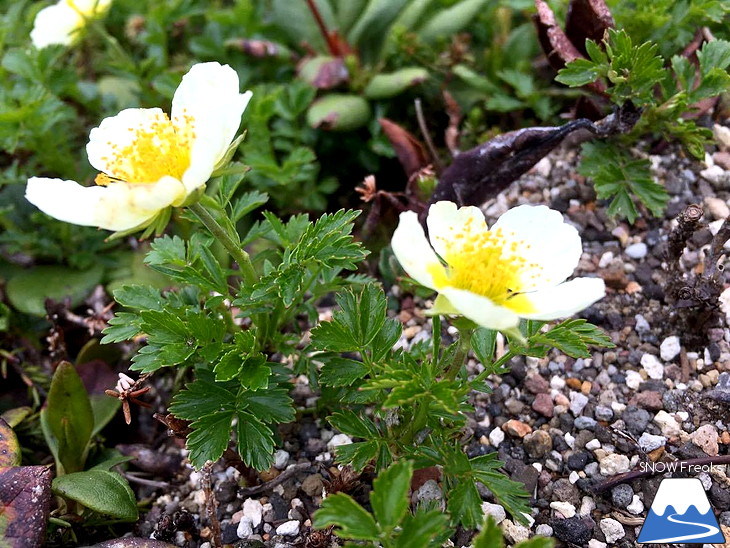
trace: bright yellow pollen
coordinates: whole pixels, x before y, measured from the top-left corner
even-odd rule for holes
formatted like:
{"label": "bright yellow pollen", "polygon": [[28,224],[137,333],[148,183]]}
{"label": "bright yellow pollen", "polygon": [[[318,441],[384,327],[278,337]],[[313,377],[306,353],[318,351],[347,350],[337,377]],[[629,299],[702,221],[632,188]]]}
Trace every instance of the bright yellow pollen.
{"label": "bright yellow pollen", "polygon": [[186,115],[180,120],[171,121],[165,113],[157,113],[151,123],[143,127],[128,129],[135,135],[130,143],[122,147],[110,142],[109,146],[112,152],[110,156],[101,158],[109,165],[107,174],[101,173],[96,178],[96,184],[104,186],[117,180],[135,183],[155,183],[165,176],[170,176],[180,180],[190,164],[192,142],[195,137],[192,118]]}
{"label": "bright yellow pollen", "polygon": [[[447,243],[447,252],[443,258],[448,265],[445,270],[435,266],[429,270],[438,289],[445,287],[451,287],[469,291],[488,298],[496,304],[512,310],[517,313],[527,313],[535,311],[532,305],[522,294],[523,279],[536,277],[535,270],[542,270],[541,266],[527,261],[520,252],[529,250],[530,246],[523,241],[507,239],[502,230],[471,230],[471,222],[467,221],[464,227],[464,232],[452,234]],[[529,276],[526,271],[533,271]]]}

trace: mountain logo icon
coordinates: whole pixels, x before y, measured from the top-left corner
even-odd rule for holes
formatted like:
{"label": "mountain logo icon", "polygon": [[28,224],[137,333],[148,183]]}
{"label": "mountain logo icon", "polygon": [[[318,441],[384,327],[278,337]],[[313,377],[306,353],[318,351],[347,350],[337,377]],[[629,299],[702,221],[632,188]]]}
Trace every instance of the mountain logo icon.
{"label": "mountain logo icon", "polygon": [[637,540],[638,544],[693,543],[725,543],[725,538],[719,526],[701,482],[698,478],[665,478],[660,485]]}

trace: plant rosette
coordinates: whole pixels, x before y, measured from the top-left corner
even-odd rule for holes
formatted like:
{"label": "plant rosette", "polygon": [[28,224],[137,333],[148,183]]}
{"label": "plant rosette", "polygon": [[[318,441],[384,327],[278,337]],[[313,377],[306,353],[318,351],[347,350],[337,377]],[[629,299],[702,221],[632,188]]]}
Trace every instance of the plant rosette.
{"label": "plant rosette", "polygon": [[251,92],[239,93],[239,77],[231,67],[214,62],[195,64],[183,78],[172,99],[171,118],[159,108],[130,108],[103,120],[99,126],[91,131],[86,149],[90,164],[101,172],[95,179],[96,185],[85,187],[74,181],[37,177],[29,178],[25,197],[43,212],[62,221],[85,226],[94,226],[113,231],[132,232],[145,227],[155,226],[161,231],[169,218],[170,206],[179,207],[193,202],[221,162],[230,158],[232,150],[240,141],[234,139],[240,124],[241,117],[251,97]]}
{"label": "plant rosette", "polygon": [[564,222],[561,214],[544,206],[519,206],[508,211],[489,229],[480,208],[471,206],[458,208],[453,202],[440,201],[430,207],[426,222],[429,234],[427,238],[415,212],[403,212],[392,240],[394,254],[408,275],[420,284],[439,292],[431,313],[461,315],[483,327],[516,333],[520,319],[551,320],[570,316],[605,296],[605,284],[601,278],[577,278],[565,281],[573,272],[582,254],[582,244],[577,229]]}
{"label": "plant rosette", "polygon": [[53,45],[69,46],[75,44],[79,39],[89,20],[96,19],[104,16],[110,7],[112,0],[60,0],[55,4],[45,7],[38,12],[34,21],[34,26],[30,34],[31,41],[36,48],[42,48]]}

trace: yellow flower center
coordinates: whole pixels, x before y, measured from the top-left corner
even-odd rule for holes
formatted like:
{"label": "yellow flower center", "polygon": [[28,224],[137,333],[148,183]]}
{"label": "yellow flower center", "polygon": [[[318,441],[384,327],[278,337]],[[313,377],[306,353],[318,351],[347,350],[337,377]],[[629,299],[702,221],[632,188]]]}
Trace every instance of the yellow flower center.
{"label": "yellow flower center", "polygon": [[521,293],[525,278],[536,278],[542,269],[540,265],[528,262],[520,253],[529,250],[531,246],[523,241],[505,237],[503,229],[471,231],[471,219],[465,224],[464,231],[453,234],[453,238],[447,242],[447,250],[443,258],[447,264],[446,270],[435,265],[429,269],[437,288],[451,287],[468,291],[488,298],[496,304],[512,310],[517,314],[534,312],[534,308],[527,298]]}
{"label": "yellow flower center", "polygon": [[108,164],[108,174],[100,173],[95,180],[98,185],[104,186],[117,180],[133,183],[155,183],[165,176],[170,176],[180,180],[190,165],[192,143],[195,137],[192,117],[184,115],[178,120],[171,121],[165,113],[160,112],[155,114],[151,122],[143,127],[129,129],[133,134],[133,138],[124,146],[108,143],[112,154],[101,158]]}

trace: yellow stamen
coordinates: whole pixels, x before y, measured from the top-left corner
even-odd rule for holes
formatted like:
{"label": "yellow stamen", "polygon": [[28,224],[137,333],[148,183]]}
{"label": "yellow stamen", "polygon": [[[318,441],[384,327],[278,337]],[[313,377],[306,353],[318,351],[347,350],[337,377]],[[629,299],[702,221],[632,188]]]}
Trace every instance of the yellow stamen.
{"label": "yellow stamen", "polygon": [[106,185],[117,180],[135,183],[155,183],[165,176],[170,176],[180,180],[190,164],[192,142],[195,137],[192,118],[186,115],[182,116],[180,120],[171,121],[165,113],[155,113],[154,119],[144,127],[128,128],[134,135],[132,141],[122,147],[110,142],[111,156],[101,158],[109,165],[107,174],[100,174],[96,179],[97,184]]}
{"label": "yellow stamen", "polygon": [[[528,299],[521,295],[523,284],[522,280],[526,278],[526,271],[541,270],[541,266],[527,261],[523,255],[531,247],[526,242],[507,237],[501,229],[491,230],[473,230],[471,219],[464,224],[463,232],[450,235],[449,240],[443,239],[446,246],[444,259],[447,264],[447,270],[435,265],[429,269],[438,290],[447,286],[469,291],[488,298],[494,303],[512,310],[517,313],[527,313],[535,311]],[[534,271],[529,277],[535,278]]]}

